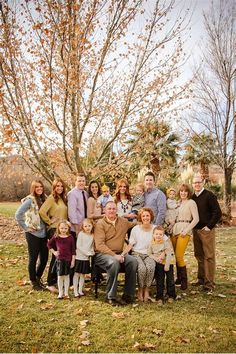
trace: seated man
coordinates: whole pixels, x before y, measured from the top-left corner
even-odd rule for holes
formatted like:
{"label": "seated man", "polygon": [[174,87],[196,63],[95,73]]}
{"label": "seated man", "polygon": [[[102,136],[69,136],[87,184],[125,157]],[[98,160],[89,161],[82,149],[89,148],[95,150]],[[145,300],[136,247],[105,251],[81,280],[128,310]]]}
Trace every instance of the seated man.
{"label": "seated man", "polygon": [[116,298],[117,294],[117,278],[122,263],[124,264],[125,272],[125,280],[124,293],[122,297],[125,303],[132,303],[134,300],[136,281],[137,262],[135,258],[128,254],[124,256],[122,253],[126,234],[129,228],[133,227],[136,223],[129,222],[127,219],[121,217],[117,217],[117,208],[115,202],[107,202],[105,209],[105,216],[97,222],[94,233],[95,245],[95,264],[105,271],[108,275],[107,279],[106,298],[107,303],[113,306],[117,304]]}

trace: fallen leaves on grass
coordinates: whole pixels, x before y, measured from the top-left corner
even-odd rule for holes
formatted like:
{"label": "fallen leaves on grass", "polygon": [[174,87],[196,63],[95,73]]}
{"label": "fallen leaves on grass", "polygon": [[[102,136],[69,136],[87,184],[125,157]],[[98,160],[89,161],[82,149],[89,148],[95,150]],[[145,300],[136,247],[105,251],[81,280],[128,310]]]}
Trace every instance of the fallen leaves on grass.
{"label": "fallen leaves on grass", "polygon": [[217,297],[224,298],[226,298],[226,295],[222,294],[217,294]]}
{"label": "fallen leaves on grass", "polygon": [[158,336],[158,337],[163,336],[164,332],[162,329],[154,329],[152,332]]}
{"label": "fallen leaves on grass", "polygon": [[85,346],[88,346],[92,343],[88,340],[84,341],[82,341],[81,344]]}
{"label": "fallen leaves on grass", "polygon": [[18,279],[16,282],[18,286],[25,286],[29,284],[29,282],[25,279]]}
{"label": "fallen leaves on grass", "polygon": [[82,331],[82,333],[79,337],[82,339],[85,339],[89,337],[90,336],[90,332],[86,331]]}
{"label": "fallen leaves on grass", "polygon": [[84,320],[80,321],[81,328],[82,327],[86,327],[89,322],[89,320]]}
{"label": "fallen leaves on grass", "polygon": [[16,308],[19,310],[21,310],[23,308],[24,304],[23,302],[22,304],[21,304]]}
{"label": "fallen leaves on grass", "polygon": [[204,334],[199,334],[198,337],[202,339],[206,338]]}
{"label": "fallen leaves on grass", "polygon": [[113,312],[112,315],[112,317],[119,319],[123,319],[127,316],[122,312]]}
{"label": "fallen leaves on grass", "polygon": [[74,315],[81,315],[83,312],[83,308],[78,308],[80,309],[76,309],[74,312]]}
{"label": "fallen leaves on grass", "polygon": [[190,339],[179,336],[175,339],[175,342],[178,344],[186,344],[190,343]]}
{"label": "fallen leaves on grass", "polygon": [[42,306],[40,306],[40,309],[43,310],[47,310],[51,309],[55,307],[53,304],[49,303],[46,304]]}
{"label": "fallen leaves on grass", "polygon": [[139,350],[140,351],[149,351],[151,349],[155,349],[157,346],[153,344],[149,343],[144,343],[144,344],[136,342],[133,347]]}

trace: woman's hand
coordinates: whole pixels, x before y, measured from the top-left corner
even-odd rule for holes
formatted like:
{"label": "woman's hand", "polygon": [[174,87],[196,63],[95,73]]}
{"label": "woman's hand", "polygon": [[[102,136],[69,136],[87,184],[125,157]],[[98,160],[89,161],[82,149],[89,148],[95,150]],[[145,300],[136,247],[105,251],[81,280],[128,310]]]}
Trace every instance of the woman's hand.
{"label": "woman's hand", "polygon": [[50,224],[53,224],[59,221],[59,218],[57,217],[52,217],[50,220]]}

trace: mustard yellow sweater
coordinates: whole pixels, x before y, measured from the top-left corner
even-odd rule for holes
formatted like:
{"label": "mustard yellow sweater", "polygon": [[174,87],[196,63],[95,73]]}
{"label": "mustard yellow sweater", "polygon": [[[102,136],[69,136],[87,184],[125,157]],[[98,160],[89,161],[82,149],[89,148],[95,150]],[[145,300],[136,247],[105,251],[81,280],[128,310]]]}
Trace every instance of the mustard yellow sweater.
{"label": "mustard yellow sweater", "polygon": [[59,221],[63,219],[68,219],[67,205],[64,202],[60,197],[57,204],[53,196],[54,195],[49,195],[49,196],[46,200],[41,207],[39,211],[39,214],[43,221],[48,225],[49,225],[49,229],[58,227],[57,226]]}

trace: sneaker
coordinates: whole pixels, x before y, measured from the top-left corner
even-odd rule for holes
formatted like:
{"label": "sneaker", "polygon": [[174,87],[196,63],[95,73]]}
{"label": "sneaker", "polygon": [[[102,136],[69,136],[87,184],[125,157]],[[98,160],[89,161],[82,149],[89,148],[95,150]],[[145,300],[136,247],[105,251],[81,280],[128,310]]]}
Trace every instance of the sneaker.
{"label": "sneaker", "polygon": [[54,293],[58,293],[59,292],[57,288],[53,285],[49,286],[47,286],[46,289],[51,292]]}

